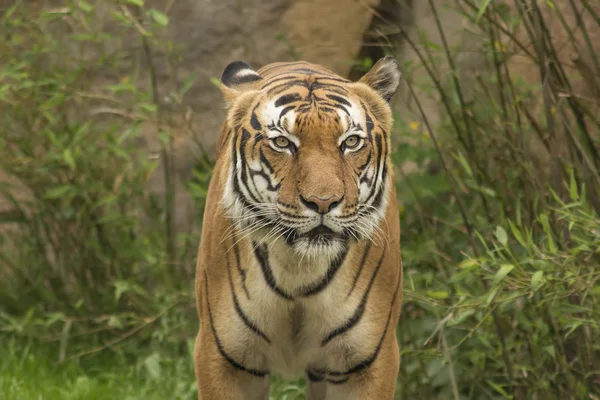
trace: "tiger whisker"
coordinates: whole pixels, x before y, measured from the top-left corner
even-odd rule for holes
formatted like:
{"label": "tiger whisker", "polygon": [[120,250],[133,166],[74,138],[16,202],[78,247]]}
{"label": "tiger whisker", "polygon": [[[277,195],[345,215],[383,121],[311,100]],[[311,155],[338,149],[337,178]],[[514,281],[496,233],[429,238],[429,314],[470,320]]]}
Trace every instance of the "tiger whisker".
{"label": "tiger whisker", "polygon": [[227,251],[228,251],[238,243],[245,238],[246,238],[255,232],[270,225],[268,224],[262,223],[258,223],[262,221],[257,221],[257,223],[250,225],[241,229],[240,230],[240,238],[234,243],[230,247]]}
{"label": "tiger whisker", "polygon": [[271,229],[268,234],[266,234],[264,238],[260,240],[257,244],[257,247],[261,245],[265,242],[269,240],[275,235],[279,234],[281,231],[285,229],[286,228],[279,225]]}
{"label": "tiger whisker", "polygon": [[266,209],[261,213],[253,213],[248,215],[234,216],[228,218],[234,221],[234,222],[223,234],[221,239],[221,243],[229,238],[228,234],[236,227],[237,223],[242,222],[248,220],[252,220],[257,217],[266,217],[268,216],[277,217],[277,214],[272,212],[274,211],[270,209],[268,213]]}

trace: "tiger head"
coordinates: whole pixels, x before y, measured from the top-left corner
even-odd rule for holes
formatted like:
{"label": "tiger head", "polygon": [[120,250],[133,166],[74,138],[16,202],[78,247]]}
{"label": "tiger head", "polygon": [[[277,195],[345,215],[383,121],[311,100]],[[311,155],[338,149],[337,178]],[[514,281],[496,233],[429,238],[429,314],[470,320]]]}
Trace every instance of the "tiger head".
{"label": "tiger head", "polygon": [[241,230],[260,243],[281,242],[301,255],[337,255],[352,241],[370,239],[377,235],[378,227],[385,214],[392,173],[389,159],[392,116],[389,101],[398,88],[401,75],[397,62],[391,57],[384,57],[359,81],[351,82],[319,66],[304,62],[271,64],[255,72],[247,63],[239,61],[228,64],[221,77],[221,89],[228,104],[228,114],[221,141],[220,156],[225,158],[223,173],[225,187],[222,202],[228,215]]}

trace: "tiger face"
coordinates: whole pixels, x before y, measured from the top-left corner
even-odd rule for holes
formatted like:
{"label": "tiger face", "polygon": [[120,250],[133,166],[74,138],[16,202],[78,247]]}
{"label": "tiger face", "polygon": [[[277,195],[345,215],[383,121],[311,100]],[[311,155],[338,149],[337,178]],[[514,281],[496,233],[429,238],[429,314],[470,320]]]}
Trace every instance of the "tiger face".
{"label": "tiger face", "polygon": [[400,79],[399,66],[393,58],[387,57],[379,61],[359,82],[350,82],[321,67],[303,62],[270,64],[257,72],[244,62],[230,63],[221,76],[221,88],[230,104],[221,152],[225,152],[228,166],[225,170],[226,185],[222,201],[228,215],[241,230],[259,243],[283,242],[291,249],[303,256],[336,256],[345,249],[350,241],[377,238],[378,226],[386,211],[388,188],[392,181],[389,158],[390,144],[391,112],[388,102],[397,89]]}

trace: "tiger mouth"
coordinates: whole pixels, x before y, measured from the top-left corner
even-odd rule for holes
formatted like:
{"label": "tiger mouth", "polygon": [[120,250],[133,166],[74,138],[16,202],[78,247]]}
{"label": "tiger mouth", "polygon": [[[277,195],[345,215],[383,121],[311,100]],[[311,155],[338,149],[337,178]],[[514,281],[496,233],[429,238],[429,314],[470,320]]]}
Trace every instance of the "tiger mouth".
{"label": "tiger mouth", "polygon": [[331,245],[333,242],[343,240],[345,235],[336,232],[324,225],[320,225],[305,233],[299,233],[295,231],[291,234],[286,237],[288,245],[292,246],[301,240],[307,240],[309,245]]}
{"label": "tiger mouth", "polygon": [[331,229],[323,225],[319,225],[319,226],[311,230],[303,235],[308,240],[310,244],[329,244],[337,238],[341,238],[341,235],[338,234]]}

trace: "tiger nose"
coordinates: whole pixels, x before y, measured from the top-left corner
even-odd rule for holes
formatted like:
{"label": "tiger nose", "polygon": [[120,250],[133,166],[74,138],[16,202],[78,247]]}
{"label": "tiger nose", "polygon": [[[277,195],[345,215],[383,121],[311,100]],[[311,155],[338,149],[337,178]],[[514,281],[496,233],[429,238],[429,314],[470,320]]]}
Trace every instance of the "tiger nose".
{"label": "tiger nose", "polygon": [[307,198],[300,196],[301,202],[308,208],[321,214],[325,214],[329,212],[340,204],[343,199],[339,196],[335,195],[325,199],[315,196],[311,196]]}

